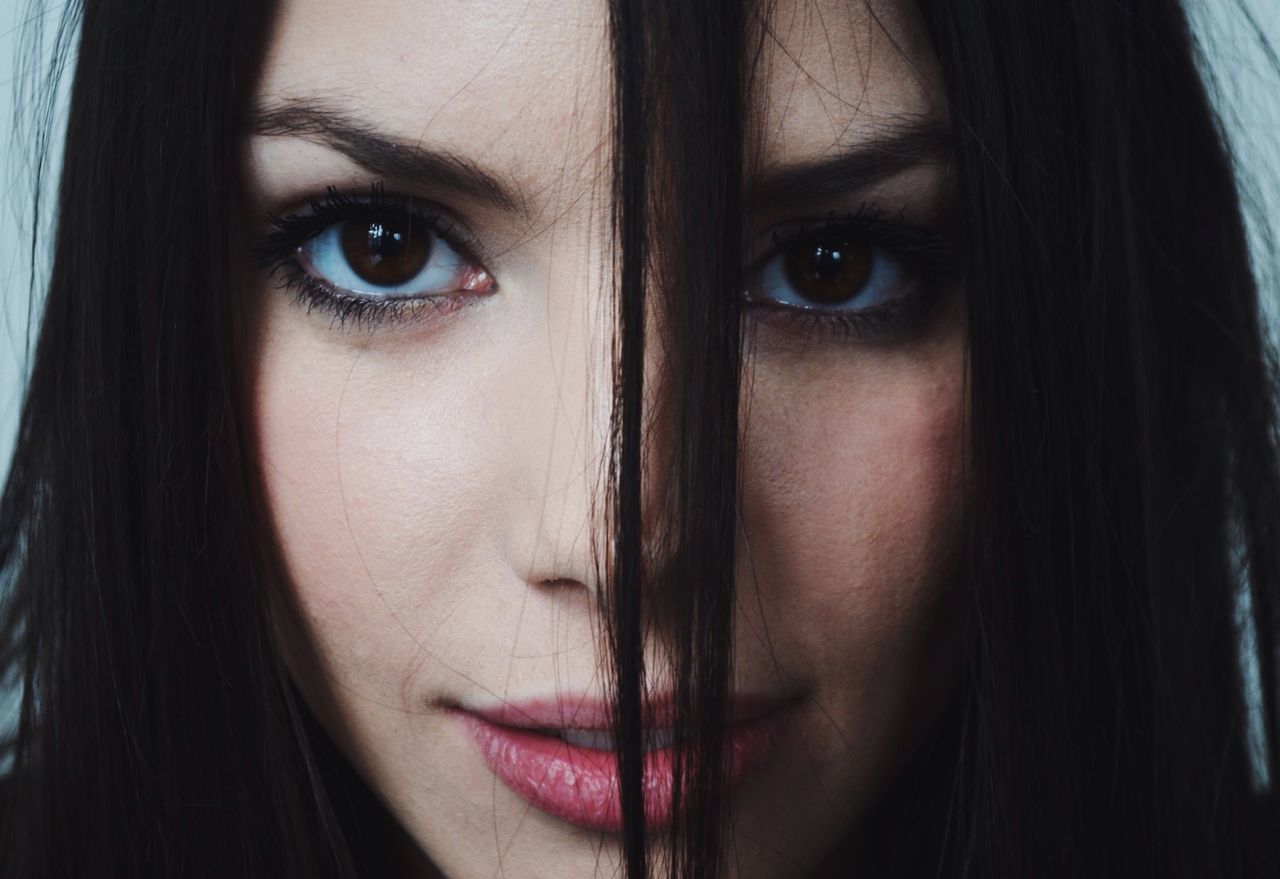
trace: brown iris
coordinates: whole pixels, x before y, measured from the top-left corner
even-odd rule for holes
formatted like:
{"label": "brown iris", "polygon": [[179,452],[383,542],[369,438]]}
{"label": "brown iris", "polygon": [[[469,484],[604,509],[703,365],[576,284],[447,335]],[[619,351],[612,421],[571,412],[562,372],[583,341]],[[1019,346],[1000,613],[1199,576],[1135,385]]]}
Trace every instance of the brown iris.
{"label": "brown iris", "polygon": [[421,218],[408,214],[400,217],[372,218],[366,221],[349,221],[342,226],[340,237],[343,254],[350,267],[361,279],[380,287],[393,287],[409,282],[420,273],[429,260],[432,250],[432,233]]}
{"label": "brown iris", "polygon": [[794,244],[785,251],[784,268],[787,280],[801,297],[818,305],[835,305],[847,302],[859,293],[869,278],[872,260],[870,246],[836,237],[814,239],[806,238]]}

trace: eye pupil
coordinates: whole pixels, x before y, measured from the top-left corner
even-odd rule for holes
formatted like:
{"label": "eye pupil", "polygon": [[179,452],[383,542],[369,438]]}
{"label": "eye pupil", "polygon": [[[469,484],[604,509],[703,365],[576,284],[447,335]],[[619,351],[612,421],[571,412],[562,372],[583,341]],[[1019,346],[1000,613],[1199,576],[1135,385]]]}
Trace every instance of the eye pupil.
{"label": "eye pupil", "polygon": [[858,294],[870,276],[871,254],[869,246],[843,240],[800,242],[786,252],[784,263],[787,279],[801,296],[818,304],[832,305],[847,302]]}
{"label": "eye pupil", "polygon": [[419,274],[430,258],[432,237],[429,229],[415,217],[410,216],[402,219],[378,219],[348,222],[343,225],[340,236],[343,255],[353,271],[363,280],[379,286],[390,287],[407,283]]}
{"label": "eye pupil", "polygon": [[368,246],[371,256],[371,262],[378,264],[387,256],[394,258],[403,242],[403,237],[398,231],[388,230],[380,221],[369,224],[368,231]]}

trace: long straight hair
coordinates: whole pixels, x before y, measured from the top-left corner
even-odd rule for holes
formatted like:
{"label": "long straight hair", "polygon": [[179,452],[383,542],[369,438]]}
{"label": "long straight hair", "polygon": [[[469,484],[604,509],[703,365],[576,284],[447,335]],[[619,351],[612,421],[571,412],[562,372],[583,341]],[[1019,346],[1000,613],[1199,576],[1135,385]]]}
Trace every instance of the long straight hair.
{"label": "long straight hair", "polygon": [[[614,70],[614,218],[617,241],[619,318],[615,349],[614,464],[610,486],[616,533],[607,608],[617,719],[624,852],[629,876],[649,876],[644,815],[642,709],[647,674],[642,655],[652,628],[661,628],[674,704],[673,727],[693,732],[674,746],[673,817],[665,839],[666,873],[674,877],[716,876],[721,871],[728,801],[723,790],[728,683],[731,678],[735,534],[737,510],[740,321],[743,269],[743,175],[747,4],[617,0],[611,4]],[[646,347],[661,349],[662,375],[645,376]]]}
{"label": "long straight hair", "polygon": [[351,866],[321,787],[297,704],[271,644],[263,587],[265,532],[244,419],[244,366],[234,357],[241,258],[242,177],[238,135],[265,34],[267,4],[193,0],[147,3],[101,0],[68,6],[67,38],[80,32],[57,206],[52,268],[13,460],[0,509],[0,570],[4,574],[6,669],[24,688],[6,795],[11,808],[4,830],[4,873],[13,876],[316,876],[349,874]]}
{"label": "long straight hair", "polygon": [[[956,830],[983,875],[1273,876],[1277,868],[1276,624],[1280,598],[1280,460],[1276,449],[1275,359],[1264,340],[1235,174],[1220,124],[1207,98],[1184,11],[1165,0],[1056,4],[949,0],[924,6],[949,84],[968,263],[975,506],[969,582],[977,623],[964,698],[963,803]],[[1251,755],[1237,627],[1240,608],[1251,608],[1260,668],[1261,756]]]}
{"label": "long straight hair", "polygon": [[[1277,614],[1280,598],[1280,502],[1272,355],[1264,344],[1232,159],[1203,86],[1183,12],[1175,0],[953,0],[920,4],[947,80],[967,270],[973,498],[964,586],[974,622],[960,691],[921,759],[881,811],[882,863],[897,875],[1078,877],[1082,875],[1261,876],[1277,871]],[[378,873],[378,809],[303,707],[272,647],[264,589],[276,570],[245,417],[238,300],[243,181],[238,141],[265,40],[270,4],[215,0],[85,1],[58,204],[53,266],[13,463],[0,507],[0,568],[7,588],[2,660],[24,687],[2,854],[6,876],[349,876]],[[753,47],[762,32],[758,13],[738,1],[610,0],[615,77],[614,199],[619,307],[606,613],[617,711],[627,874],[722,875],[729,830],[722,766],[734,594],[743,160]],[[683,749],[667,865],[650,863],[641,774],[644,637],[655,613],[664,620],[680,724],[698,732]],[[1260,759],[1250,756],[1236,622],[1244,607],[1256,641],[1262,715]],[[646,346],[661,346],[667,370],[655,395],[644,370]],[[669,435],[665,460],[650,458],[649,429]]]}

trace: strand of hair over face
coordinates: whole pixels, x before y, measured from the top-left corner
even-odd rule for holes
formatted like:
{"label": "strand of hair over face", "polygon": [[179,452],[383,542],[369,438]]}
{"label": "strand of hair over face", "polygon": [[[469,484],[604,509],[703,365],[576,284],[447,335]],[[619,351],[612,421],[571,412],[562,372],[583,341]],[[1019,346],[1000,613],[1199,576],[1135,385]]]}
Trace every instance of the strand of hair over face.
{"label": "strand of hair over face", "polygon": [[[622,789],[623,847],[628,877],[648,877],[651,835],[644,824],[642,707],[650,677],[673,690],[675,727],[691,734],[676,744],[673,819],[666,835],[669,875],[709,877],[720,873],[728,802],[723,788],[728,684],[731,676],[740,358],[739,318],[742,283],[743,55],[748,7],[740,2],[616,0],[610,6],[614,69],[614,225],[617,241],[618,314],[611,484],[614,539],[607,613],[617,711],[617,753]],[[651,637],[667,660],[661,670],[646,670],[642,652]],[[659,374],[645,374],[646,361],[661,363]]]}

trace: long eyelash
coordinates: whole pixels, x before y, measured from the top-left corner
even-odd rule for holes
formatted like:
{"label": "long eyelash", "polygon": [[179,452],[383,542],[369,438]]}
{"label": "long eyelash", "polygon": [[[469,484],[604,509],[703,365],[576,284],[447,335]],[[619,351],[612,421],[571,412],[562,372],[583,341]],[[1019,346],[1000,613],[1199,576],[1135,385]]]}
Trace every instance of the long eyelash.
{"label": "long eyelash", "polygon": [[296,260],[286,259],[272,268],[270,276],[278,278],[277,288],[283,292],[292,294],[294,304],[303,306],[308,314],[319,312],[331,316],[331,328],[340,329],[372,330],[382,325],[409,323],[418,318],[424,318],[434,313],[448,312],[459,306],[458,300],[446,296],[372,297],[352,295],[315,278],[304,270]]}
{"label": "long eyelash", "polygon": [[372,297],[354,296],[311,275],[303,269],[297,255],[304,244],[336,223],[369,221],[400,215],[415,215],[429,226],[432,233],[460,254],[471,256],[478,250],[469,235],[445,215],[425,210],[407,197],[387,194],[382,183],[374,183],[367,198],[348,196],[329,186],[323,199],[310,199],[307,211],[284,215],[268,214],[270,230],[253,250],[256,262],[283,292],[293,293],[296,303],[304,305],[309,313],[317,311],[330,314],[335,328],[370,328],[390,322],[396,322],[436,310],[447,310],[446,297]]}
{"label": "long eyelash", "polygon": [[333,186],[326,187],[326,198],[309,200],[309,212],[283,215],[268,214],[271,230],[253,250],[261,267],[272,268],[283,258],[292,258],[300,246],[336,222],[372,220],[398,215],[416,215],[427,223],[435,234],[452,247],[469,255],[475,252],[475,242],[454,222],[442,214],[426,211],[413,205],[412,200],[403,196],[386,194],[383,184],[375,183],[370,188],[370,196],[365,200],[342,194]]}
{"label": "long eyelash", "polygon": [[748,275],[753,275],[780,251],[803,240],[837,232],[846,233],[883,250],[915,275],[910,294],[885,305],[860,313],[827,311],[755,302],[749,304],[768,310],[820,333],[860,340],[906,332],[919,325],[926,317],[938,288],[964,276],[956,252],[944,235],[920,228],[884,211],[875,205],[863,204],[856,211],[842,215],[833,213],[820,220],[804,222],[772,235],[770,250],[756,261]]}

